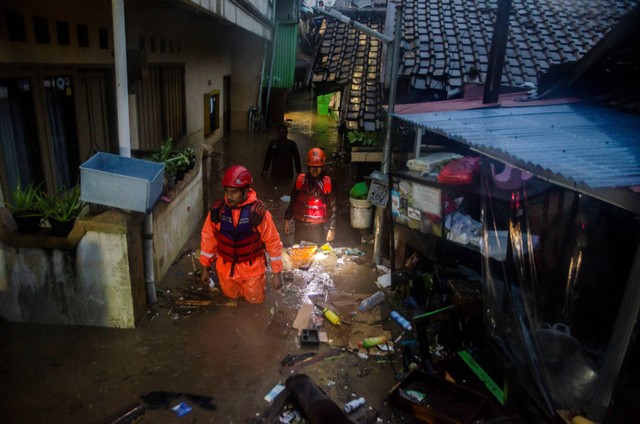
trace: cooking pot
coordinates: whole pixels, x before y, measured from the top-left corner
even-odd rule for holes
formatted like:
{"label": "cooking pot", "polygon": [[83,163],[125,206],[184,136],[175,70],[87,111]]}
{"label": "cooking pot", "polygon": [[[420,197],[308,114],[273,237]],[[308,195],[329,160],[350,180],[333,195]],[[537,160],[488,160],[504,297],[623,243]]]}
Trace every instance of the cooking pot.
{"label": "cooking pot", "polygon": [[562,323],[558,323],[551,325],[548,323],[542,323],[539,329],[535,330],[533,334],[537,351],[538,359],[544,364],[555,368],[559,368],[569,362],[578,351],[581,346],[579,341],[571,336],[569,327]]}

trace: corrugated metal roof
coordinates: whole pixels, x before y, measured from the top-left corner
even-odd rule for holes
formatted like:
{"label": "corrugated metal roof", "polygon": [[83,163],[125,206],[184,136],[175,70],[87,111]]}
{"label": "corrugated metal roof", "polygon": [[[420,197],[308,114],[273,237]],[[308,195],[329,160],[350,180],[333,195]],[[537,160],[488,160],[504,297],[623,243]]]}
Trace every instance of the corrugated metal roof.
{"label": "corrugated metal roof", "polygon": [[481,153],[508,161],[513,165],[538,173],[550,173],[560,180],[571,182],[575,185],[583,184],[592,189],[640,186],[640,116],[628,114],[610,109],[587,104],[577,103],[560,105],[485,109],[409,114],[393,114],[396,118],[467,144]]}
{"label": "corrugated metal roof", "polygon": [[[503,94],[500,94],[497,103],[493,103],[483,104],[483,97],[472,97],[452,100],[415,103],[410,103],[395,105],[394,113],[403,114],[411,114],[435,112],[453,111],[469,109],[491,108],[500,107],[525,107],[573,103],[582,101],[581,99],[575,98],[533,99],[529,98],[528,91]],[[384,105],[385,110],[388,109],[388,105]]]}

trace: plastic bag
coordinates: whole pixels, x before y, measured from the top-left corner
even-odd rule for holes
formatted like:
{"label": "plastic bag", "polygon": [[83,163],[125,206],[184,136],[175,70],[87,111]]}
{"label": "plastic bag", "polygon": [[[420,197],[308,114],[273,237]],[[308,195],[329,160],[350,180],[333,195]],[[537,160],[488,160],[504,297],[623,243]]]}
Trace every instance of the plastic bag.
{"label": "plastic bag", "polygon": [[472,183],[474,178],[475,174],[479,174],[481,157],[473,157],[467,156],[452,161],[445,165],[438,175],[438,183],[456,185],[463,185]]}

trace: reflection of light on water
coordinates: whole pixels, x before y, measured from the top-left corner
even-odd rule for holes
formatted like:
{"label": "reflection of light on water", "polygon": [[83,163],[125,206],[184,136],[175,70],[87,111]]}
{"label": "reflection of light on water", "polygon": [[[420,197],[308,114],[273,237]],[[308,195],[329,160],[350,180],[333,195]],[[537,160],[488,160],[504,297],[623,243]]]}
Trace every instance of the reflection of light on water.
{"label": "reflection of light on water", "polygon": [[[288,306],[297,308],[302,304],[312,303],[308,295],[324,295],[336,288],[331,277],[324,269],[323,265],[313,263],[307,270],[297,269],[293,269],[294,279],[290,292],[293,296],[285,300]],[[323,302],[327,299],[321,298]]]}

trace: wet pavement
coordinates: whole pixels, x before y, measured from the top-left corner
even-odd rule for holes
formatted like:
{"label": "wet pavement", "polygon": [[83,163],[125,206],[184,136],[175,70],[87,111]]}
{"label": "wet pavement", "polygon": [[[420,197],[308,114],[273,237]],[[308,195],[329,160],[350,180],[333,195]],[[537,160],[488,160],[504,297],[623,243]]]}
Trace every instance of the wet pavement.
{"label": "wet pavement", "polygon": [[[308,269],[292,269],[286,255],[287,278],[283,288],[275,292],[269,289],[263,305],[251,305],[242,300],[232,301],[200,284],[194,270],[199,268],[194,252],[199,248],[199,230],[195,231],[163,280],[158,283],[158,302],[134,331],[101,328],[0,323],[0,421],[14,423],[98,423],[138,402],[146,407],[144,421],[152,423],[187,422],[246,423],[259,422],[269,413],[270,403],[263,398],[277,384],[296,372],[306,373],[339,407],[355,398],[364,397],[367,403],[352,416],[360,422],[409,422],[413,420],[387,404],[386,397],[403,365],[400,353],[389,355],[360,355],[352,349],[363,337],[398,334],[398,327],[388,319],[387,305],[359,314],[352,314],[361,300],[378,289],[374,282],[382,274],[371,262],[372,244],[361,244],[361,233],[349,225],[348,190],[354,182],[348,166],[336,162],[327,168],[334,179],[339,201],[337,233],[333,248],[351,248],[353,254],[345,254],[344,250],[318,254]],[[282,233],[282,218],[287,205],[279,198],[289,194],[293,181],[275,181],[259,174],[268,140],[275,137],[275,127],[263,133],[232,133],[229,138],[214,145],[213,167],[219,179],[228,165],[243,164],[253,172],[258,196],[265,201]],[[297,95],[286,116],[290,128],[289,137],[298,143],[302,158],[310,147],[321,146],[330,154],[337,149],[337,125],[331,118],[314,116],[310,94]],[[338,313],[346,323],[336,327],[319,315],[313,320],[327,336],[328,342],[315,346],[302,345],[297,330],[291,327],[302,305],[311,304],[309,296]],[[204,397],[199,407],[196,397],[170,396],[154,410],[140,396],[156,391],[191,394]],[[174,405],[184,400],[194,409],[182,417],[164,407]],[[219,196],[222,188],[211,186],[213,193]],[[292,362],[282,365],[287,355],[293,355]],[[303,354],[316,354],[302,363]],[[293,241],[283,235],[285,246]]]}

